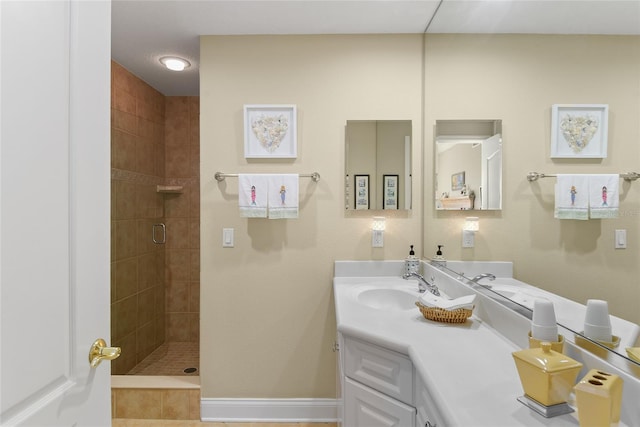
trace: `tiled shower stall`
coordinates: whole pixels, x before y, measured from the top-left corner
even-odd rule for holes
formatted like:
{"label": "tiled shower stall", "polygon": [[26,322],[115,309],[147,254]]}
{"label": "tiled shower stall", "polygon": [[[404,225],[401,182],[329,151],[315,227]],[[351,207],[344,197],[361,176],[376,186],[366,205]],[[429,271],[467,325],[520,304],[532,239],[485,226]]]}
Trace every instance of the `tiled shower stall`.
{"label": "tiled shower stall", "polygon": [[[112,363],[112,374],[141,373],[147,375],[178,375],[183,373],[135,369],[143,360],[153,353],[155,358],[168,352],[168,348],[195,352],[195,363],[192,355],[186,356],[190,364],[197,363],[199,330],[199,97],[166,97],[116,63],[112,61],[111,112],[111,199],[112,203],[111,290],[111,344],[122,348],[122,355]],[[158,223],[166,226],[166,244],[154,243],[152,237],[155,225],[156,241],[162,241],[162,231]],[[180,192],[158,192],[158,185],[182,187]]]}

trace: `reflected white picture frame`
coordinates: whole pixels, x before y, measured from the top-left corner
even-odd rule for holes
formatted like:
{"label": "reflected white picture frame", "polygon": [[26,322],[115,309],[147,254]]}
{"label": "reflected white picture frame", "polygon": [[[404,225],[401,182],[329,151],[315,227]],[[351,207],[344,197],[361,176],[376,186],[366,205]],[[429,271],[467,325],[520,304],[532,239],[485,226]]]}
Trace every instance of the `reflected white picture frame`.
{"label": "reflected white picture frame", "polygon": [[296,105],[288,104],[248,104],[243,107],[244,113],[244,155],[245,159],[260,158],[284,159],[297,157],[297,110]]}
{"label": "reflected white picture frame", "polygon": [[370,207],[370,193],[369,180],[370,176],[367,174],[355,174],[354,177],[354,198],[355,196],[354,206],[355,210],[368,210]]}
{"label": "reflected white picture frame", "polygon": [[606,158],[608,147],[608,119],[609,109],[607,104],[554,104],[552,108],[551,131],[551,141],[550,158]]}
{"label": "reflected white picture frame", "polygon": [[383,175],[383,209],[388,210],[398,210],[399,184],[399,175]]}

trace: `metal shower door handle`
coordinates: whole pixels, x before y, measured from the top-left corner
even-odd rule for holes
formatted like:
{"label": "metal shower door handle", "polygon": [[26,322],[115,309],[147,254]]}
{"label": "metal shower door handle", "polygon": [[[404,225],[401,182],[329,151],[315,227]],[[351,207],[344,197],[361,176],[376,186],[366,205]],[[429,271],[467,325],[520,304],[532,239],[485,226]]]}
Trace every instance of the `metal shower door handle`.
{"label": "metal shower door handle", "polygon": [[[165,244],[166,242],[166,227],[164,223],[157,223],[159,224],[154,224],[152,227],[152,239],[155,244]],[[156,239],[156,228],[160,228],[162,232],[160,240]]]}

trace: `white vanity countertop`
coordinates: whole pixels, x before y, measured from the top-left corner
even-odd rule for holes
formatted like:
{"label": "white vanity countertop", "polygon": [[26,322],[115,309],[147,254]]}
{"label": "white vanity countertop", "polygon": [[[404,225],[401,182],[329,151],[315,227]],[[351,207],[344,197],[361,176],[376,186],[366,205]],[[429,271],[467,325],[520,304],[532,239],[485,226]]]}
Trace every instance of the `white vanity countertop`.
{"label": "white vanity countertop", "polygon": [[[422,377],[446,425],[479,427],[518,426],[578,426],[576,413],[547,419],[531,410],[516,400],[523,392],[512,353],[521,349],[485,324],[474,315],[464,324],[446,324],[426,320],[417,308],[404,311],[391,311],[375,309],[357,302],[353,296],[355,289],[366,283],[382,283],[408,290],[416,289],[416,280],[402,280],[398,275],[358,277],[347,272],[342,276],[337,275],[343,273],[336,263],[336,276],[334,280],[334,291],[338,331],[345,335],[362,339],[409,356],[414,364],[416,373]],[[395,269],[390,265],[377,272],[384,274]]]}

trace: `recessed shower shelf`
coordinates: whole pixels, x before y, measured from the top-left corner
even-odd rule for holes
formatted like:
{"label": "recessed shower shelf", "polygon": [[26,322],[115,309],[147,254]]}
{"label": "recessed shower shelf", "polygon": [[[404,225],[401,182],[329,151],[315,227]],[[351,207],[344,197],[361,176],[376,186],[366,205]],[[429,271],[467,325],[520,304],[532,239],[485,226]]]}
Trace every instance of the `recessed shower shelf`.
{"label": "recessed shower shelf", "polygon": [[183,186],[177,185],[157,185],[157,193],[176,194],[184,193],[183,192]]}

